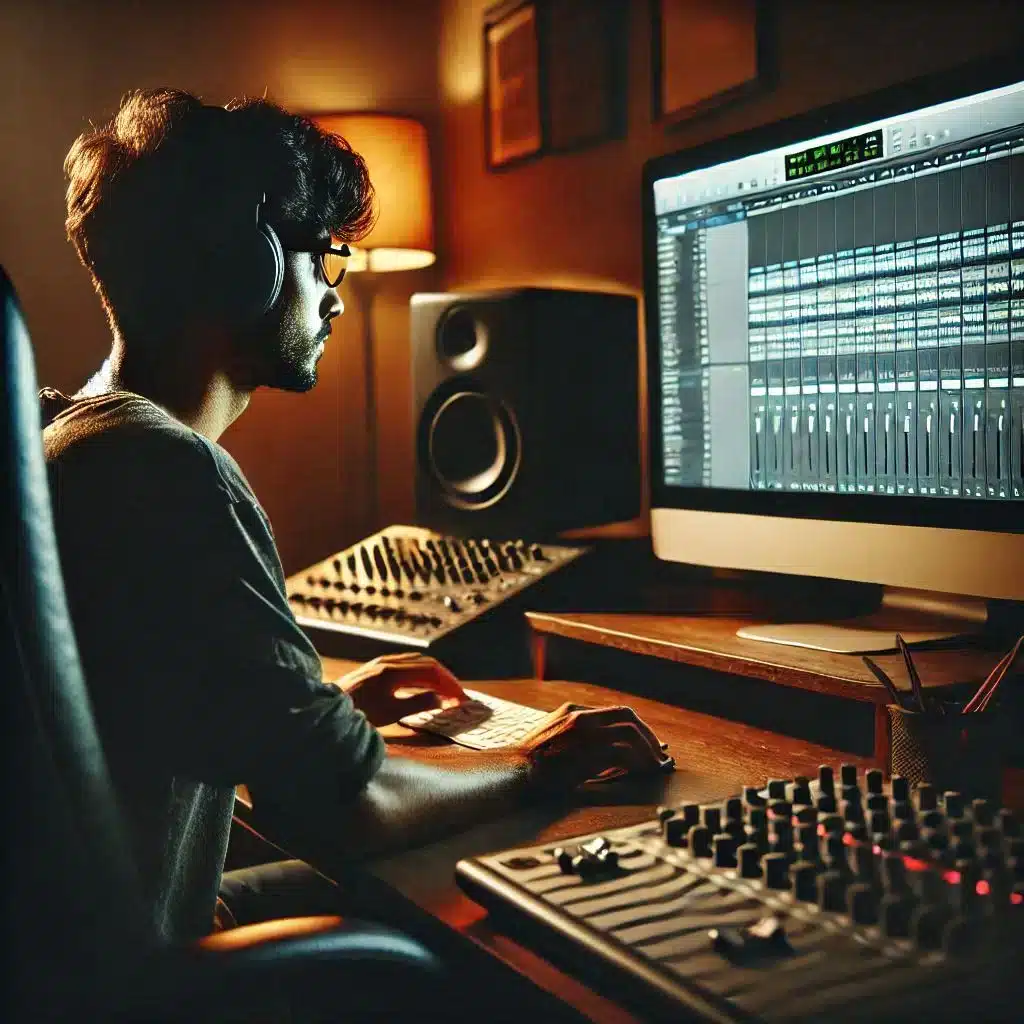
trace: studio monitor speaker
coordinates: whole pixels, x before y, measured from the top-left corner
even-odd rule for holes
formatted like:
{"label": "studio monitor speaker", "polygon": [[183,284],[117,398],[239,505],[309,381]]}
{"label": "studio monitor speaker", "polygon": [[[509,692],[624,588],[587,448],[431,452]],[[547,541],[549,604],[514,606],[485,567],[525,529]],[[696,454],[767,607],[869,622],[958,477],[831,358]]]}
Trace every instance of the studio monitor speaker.
{"label": "studio monitor speaker", "polygon": [[469,293],[415,294],[411,301],[412,388],[416,452],[416,504],[419,524],[458,536],[521,537],[541,539],[567,529],[628,520],[638,515],[641,507],[638,408],[638,302],[631,296],[555,289],[527,288]]}

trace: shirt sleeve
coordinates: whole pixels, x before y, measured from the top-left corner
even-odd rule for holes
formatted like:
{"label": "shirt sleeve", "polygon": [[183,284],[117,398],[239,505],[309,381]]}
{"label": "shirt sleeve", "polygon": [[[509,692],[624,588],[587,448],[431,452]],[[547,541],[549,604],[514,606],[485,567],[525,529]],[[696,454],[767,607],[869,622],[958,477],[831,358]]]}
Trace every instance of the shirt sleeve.
{"label": "shirt sleeve", "polygon": [[280,564],[269,527],[249,491],[233,484],[208,448],[191,436],[147,434],[120,441],[120,458],[107,446],[103,456],[107,480],[101,475],[92,482],[112,492],[92,540],[108,547],[107,571],[123,582],[100,592],[130,596],[117,610],[122,623],[122,673],[134,671],[137,686],[118,695],[135,720],[133,733],[174,771],[212,784],[245,785],[275,793],[279,799],[345,800],[361,790],[378,769],[386,752],[382,738],[344,692],[323,682],[320,658],[294,618],[285,595]]}

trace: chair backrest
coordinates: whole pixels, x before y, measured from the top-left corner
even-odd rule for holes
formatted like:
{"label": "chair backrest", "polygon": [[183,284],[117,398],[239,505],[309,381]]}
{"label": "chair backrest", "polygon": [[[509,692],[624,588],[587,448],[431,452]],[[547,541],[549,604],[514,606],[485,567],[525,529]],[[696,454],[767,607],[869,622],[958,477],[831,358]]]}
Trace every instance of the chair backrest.
{"label": "chair backrest", "polygon": [[4,851],[5,957],[12,958],[4,973],[12,1003],[3,1019],[19,1019],[18,1011],[33,1019],[46,1019],[66,1001],[81,1006],[114,991],[146,957],[156,941],[146,923],[135,864],[111,784],[85,684],[65,596],[40,429],[40,412],[32,346],[16,294],[7,274],[0,267],[0,337],[3,401],[0,411],[0,690],[4,723],[3,741],[6,827],[0,841]]}

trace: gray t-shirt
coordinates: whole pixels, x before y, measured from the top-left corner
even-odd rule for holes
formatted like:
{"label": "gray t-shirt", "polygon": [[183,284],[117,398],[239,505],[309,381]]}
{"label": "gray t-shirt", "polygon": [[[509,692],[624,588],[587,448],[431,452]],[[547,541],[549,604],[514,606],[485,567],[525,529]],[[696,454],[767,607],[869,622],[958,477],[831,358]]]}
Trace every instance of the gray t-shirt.
{"label": "gray t-shirt", "polygon": [[256,804],[310,806],[324,814],[365,787],[386,756],[382,738],[342,691],[323,682],[320,659],[289,609],[283,572],[269,522],[233,457],[143,397],[123,392],[73,400],[47,388],[42,394],[45,445],[63,573],[88,686],[110,768],[131,832],[157,931],[170,941],[185,941],[210,932],[230,827],[235,785],[247,784]]}

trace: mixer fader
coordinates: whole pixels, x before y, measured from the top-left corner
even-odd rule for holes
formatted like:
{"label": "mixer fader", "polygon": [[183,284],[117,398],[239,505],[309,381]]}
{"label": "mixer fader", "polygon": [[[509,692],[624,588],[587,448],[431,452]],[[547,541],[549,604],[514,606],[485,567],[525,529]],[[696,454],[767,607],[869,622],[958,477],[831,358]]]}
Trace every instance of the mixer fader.
{"label": "mixer fader", "polygon": [[535,543],[520,540],[460,539],[419,527],[391,526],[287,579],[288,599],[300,625],[312,634],[347,636],[415,649],[428,649],[464,625],[476,620],[582,555],[587,548]]}

